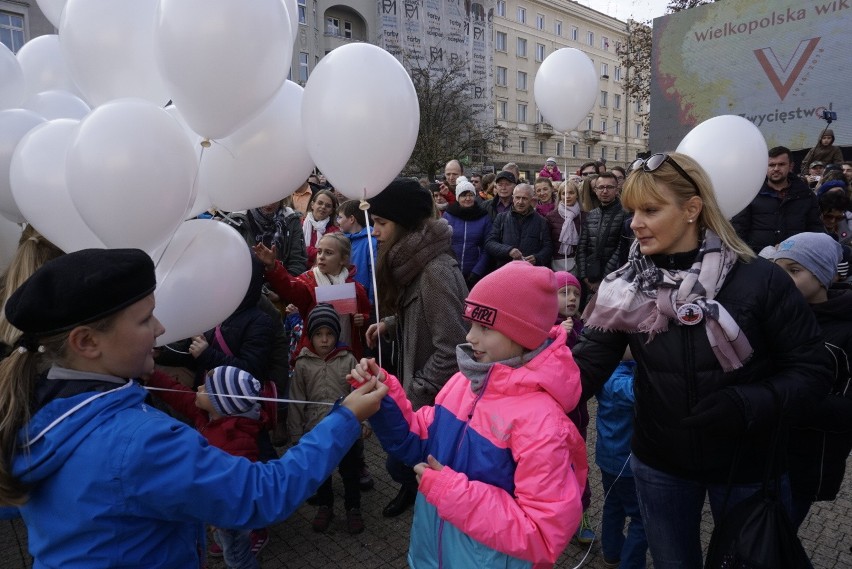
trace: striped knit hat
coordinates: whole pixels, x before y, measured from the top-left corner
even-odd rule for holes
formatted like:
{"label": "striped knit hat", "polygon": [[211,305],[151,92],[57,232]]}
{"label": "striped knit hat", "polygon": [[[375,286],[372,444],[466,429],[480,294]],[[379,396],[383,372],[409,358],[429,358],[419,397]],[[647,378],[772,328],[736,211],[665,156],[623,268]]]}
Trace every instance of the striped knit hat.
{"label": "striped knit hat", "polygon": [[325,303],[320,303],[309,313],[307,322],[308,338],[312,337],[320,328],[327,327],[332,331],[336,339],[340,340],[341,328],[340,317],[331,304]]}
{"label": "striped knit hat", "polygon": [[247,372],[235,367],[227,366],[221,366],[212,370],[212,374],[208,375],[205,380],[206,391],[215,410],[222,415],[242,415],[256,408],[259,404],[254,400],[227,396],[259,397],[261,389],[261,383]]}

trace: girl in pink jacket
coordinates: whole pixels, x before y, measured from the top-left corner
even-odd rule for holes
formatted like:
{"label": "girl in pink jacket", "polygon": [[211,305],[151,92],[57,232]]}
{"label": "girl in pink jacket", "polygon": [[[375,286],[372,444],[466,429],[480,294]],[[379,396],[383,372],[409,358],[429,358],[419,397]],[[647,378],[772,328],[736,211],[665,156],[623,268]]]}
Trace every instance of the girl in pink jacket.
{"label": "girl in pink jacket", "polygon": [[563,551],[579,525],[582,514],[581,497],[587,474],[586,444],[565,414],[576,406],[581,392],[579,373],[566,342],[565,330],[552,326],[557,314],[556,278],[551,270],[516,260],[480,280],[465,301],[464,317],[472,323],[467,342],[456,349],[460,369],[437,395],[434,407],[422,407],[415,413],[398,381],[378,367],[373,360],[362,360],[349,376],[354,385],[376,376],[388,384],[389,392],[371,423],[386,451],[415,469],[419,483],[408,558],[409,565],[416,569],[439,567],[551,567]]}

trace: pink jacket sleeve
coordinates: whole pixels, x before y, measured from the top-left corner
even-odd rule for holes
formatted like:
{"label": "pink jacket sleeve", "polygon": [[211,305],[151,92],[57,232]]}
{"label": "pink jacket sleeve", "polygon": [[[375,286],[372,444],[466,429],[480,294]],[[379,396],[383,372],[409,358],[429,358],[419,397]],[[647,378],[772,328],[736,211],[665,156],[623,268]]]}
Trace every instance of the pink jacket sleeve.
{"label": "pink jacket sleeve", "polygon": [[562,553],[579,525],[582,514],[581,496],[588,472],[585,444],[573,424],[564,415],[549,423],[549,428],[513,435],[512,453],[517,463],[515,475],[515,497],[498,487],[468,479],[466,475],[445,467],[439,471],[427,469],[422,478],[419,489],[436,509],[440,517],[448,521],[476,540],[498,551],[547,567],[552,565]]}

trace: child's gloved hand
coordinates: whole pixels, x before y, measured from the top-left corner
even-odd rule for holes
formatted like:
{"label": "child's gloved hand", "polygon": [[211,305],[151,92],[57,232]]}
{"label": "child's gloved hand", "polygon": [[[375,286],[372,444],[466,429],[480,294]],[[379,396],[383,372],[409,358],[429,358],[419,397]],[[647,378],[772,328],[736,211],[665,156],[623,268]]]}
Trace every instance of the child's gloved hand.
{"label": "child's gloved hand", "polygon": [[386,376],[384,371],[379,367],[374,358],[362,358],[355,368],[353,368],[346,378],[349,383],[355,388],[361,387],[364,383],[373,379],[377,379],[382,384]]}

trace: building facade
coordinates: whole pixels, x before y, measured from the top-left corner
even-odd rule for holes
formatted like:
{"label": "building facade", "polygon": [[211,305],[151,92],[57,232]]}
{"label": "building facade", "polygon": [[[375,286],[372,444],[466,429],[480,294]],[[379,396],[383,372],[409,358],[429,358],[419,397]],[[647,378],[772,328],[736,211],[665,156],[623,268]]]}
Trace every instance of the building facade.
{"label": "building facade", "polygon": [[8,0],[0,0],[0,43],[2,43],[14,53],[17,53],[22,45],[34,37],[47,34],[54,34],[58,32],[40,10],[35,0],[30,1]]}

